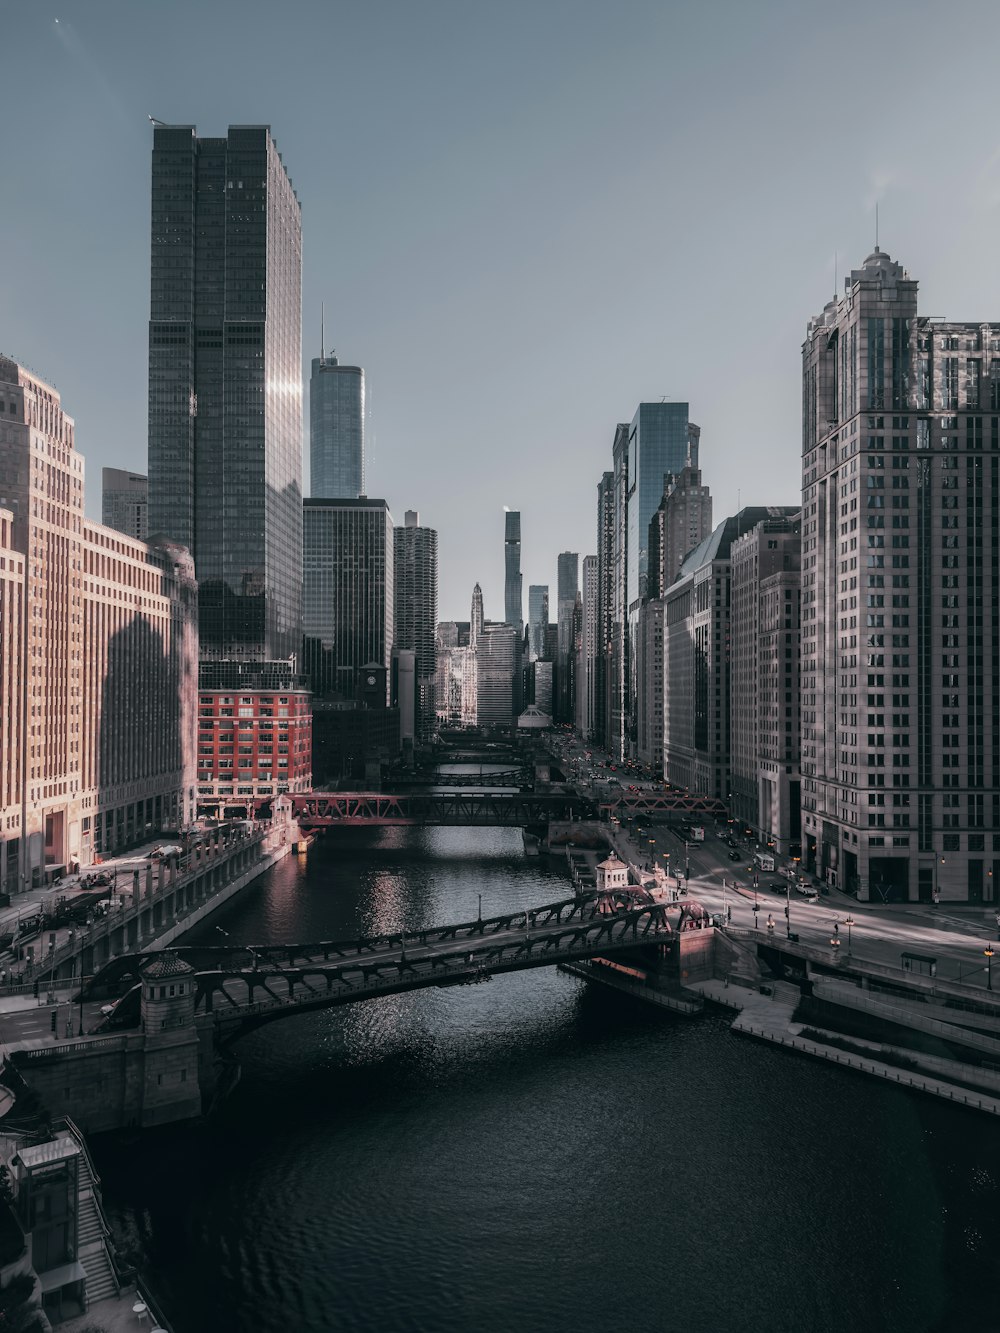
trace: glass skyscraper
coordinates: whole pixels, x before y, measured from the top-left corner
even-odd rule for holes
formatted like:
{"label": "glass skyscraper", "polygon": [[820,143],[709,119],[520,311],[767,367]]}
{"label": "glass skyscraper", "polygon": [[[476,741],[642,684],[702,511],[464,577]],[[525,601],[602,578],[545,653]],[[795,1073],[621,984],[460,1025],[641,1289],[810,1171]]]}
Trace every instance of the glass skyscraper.
{"label": "glass skyscraper", "polygon": [[533,661],[544,658],[546,654],[546,640],[549,615],[549,590],[547,585],[529,585],[529,608],[530,652]]}
{"label": "glass skyscraper", "polygon": [[252,660],[287,659],[301,649],[302,526],[301,221],[299,202],[267,126],[230,126],[227,138],[198,138],[194,126],[155,126],[152,162],[151,307],[149,342],[149,528],[189,547],[199,583],[201,657]]}
{"label": "glass skyscraper", "polygon": [[521,632],[523,624],[522,578],[520,564],[521,536],[520,511],[506,511],[505,516],[505,623],[511,625]]}
{"label": "glass skyscraper", "polygon": [[312,361],[310,388],[310,493],[313,498],[357,498],[365,491],[364,452],[365,377],[363,367],[340,365],[336,356],[327,357],[325,353]]}
{"label": "glass skyscraper", "polygon": [[304,665],[314,694],[355,698],[361,668],[374,663],[386,669],[390,667],[394,637],[394,547],[393,522],[385,500],[360,498],[333,500],[311,498],[304,501]]}

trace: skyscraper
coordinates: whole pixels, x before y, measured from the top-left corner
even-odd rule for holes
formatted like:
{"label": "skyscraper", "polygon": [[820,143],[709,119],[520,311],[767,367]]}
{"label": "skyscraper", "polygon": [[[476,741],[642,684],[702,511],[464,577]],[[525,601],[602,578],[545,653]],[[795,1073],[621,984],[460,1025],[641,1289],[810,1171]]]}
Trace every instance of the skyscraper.
{"label": "skyscraper", "polygon": [[394,650],[411,650],[415,657],[416,710],[415,733],[417,740],[427,740],[435,728],[435,637],[437,621],[438,570],[437,561],[437,531],[420,525],[418,512],[406,510],[404,526],[394,529]]}
{"label": "skyscraper", "polygon": [[815,873],[864,899],[995,901],[1000,872],[995,830],[1000,829],[1000,739],[996,726],[1000,688],[1000,521],[1000,332],[996,323],[956,323],[918,313],[917,282],[877,246],[819,315],[810,320],[803,349],[802,600],[801,686],[803,856]]}
{"label": "skyscraper", "polygon": [[649,595],[649,525],[663,495],[665,476],[680,474],[685,467],[698,468],[700,428],[689,421],[687,402],[640,403],[630,424],[618,424],[613,445],[614,496],[614,626],[617,681],[612,683],[612,699],[621,699],[620,725],[612,701],[610,746],[615,753],[636,753],[637,744],[637,693],[636,656],[639,609]]}
{"label": "skyscraper", "polygon": [[529,615],[530,649],[532,660],[544,658],[546,654],[546,636],[549,617],[549,590],[547,585],[529,585]]}
{"label": "skyscraper", "polygon": [[299,651],[301,641],[302,535],[301,480],[302,388],[301,359],[301,208],[267,126],[230,126],[227,138],[198,138],[194,126],[155,126],[152,160],[151,310],[149,337],[149,528],[190,548],[199,582],[200,644],[202,658],[287,659]]}
{"label": "skyscraper", "polygon": [[340,364],[336,356],[327,357],[323,351],[320,358],[312,360],[310,387],[310,495],[315,498],[356,498],[365,492],[364,451],[365,378],[363,367]]}
{"label": "skyscraper", "polygon": [[144,541],[148,535],[148,481],[147,476],[105,466],[102,470],[102,523]]}
{"label": "skyscraper", "polygon": [[389,671],[393,644],[394,612],[394,551],[393,522],[385,500],[363,498],[330,500],[310,498],[304,501],[304,666],[315,694],[337,694],[346,700],[355,698],[360,668],[374,662]]}
{"label": "skyscraper", "polygon": [[578,553],[562,552],[557,558],[557,627],[556,700],[555,721],[573,722],[574,704],[572,692],[573,618],[579,584],[579,557]]}
{"label": "skyscraper", "polygon": [[582,580],[582,630],[580,655],[575,677],[577,682],[576,727],[581,736],[589,740],[594,733],[596,717],[596,703],[598,628],[598,560],[596,554],[584,557]]}
{"label": "skyscraper", "polygon": [[472,596],[470,626],[469,646],[475,650],[484,627],[484,618],[483,597],[480,584],[477,582],[474,587]]}
{"label": "skyscraper", "polygon": [[520,512],[507,510],[505,514],[505,622],[522,632],[523,626],[522,578],[520,564],[521,532]]}

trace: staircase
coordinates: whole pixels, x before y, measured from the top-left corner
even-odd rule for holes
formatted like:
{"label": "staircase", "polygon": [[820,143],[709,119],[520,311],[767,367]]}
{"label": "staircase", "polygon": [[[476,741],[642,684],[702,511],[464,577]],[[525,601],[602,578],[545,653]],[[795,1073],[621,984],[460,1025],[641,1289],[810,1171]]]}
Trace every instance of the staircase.
{"label": "staircase", "polygon": [[118,1296],[119,1289],[107,1244],[109,1232],[101,1210],[94,1171],[85,1142],[79,1131],[67,1120],[67,1128],[80,1147],[78,1191],[78,1258],[86,1273],[86,1301],[88,1307],[109,1296]]}

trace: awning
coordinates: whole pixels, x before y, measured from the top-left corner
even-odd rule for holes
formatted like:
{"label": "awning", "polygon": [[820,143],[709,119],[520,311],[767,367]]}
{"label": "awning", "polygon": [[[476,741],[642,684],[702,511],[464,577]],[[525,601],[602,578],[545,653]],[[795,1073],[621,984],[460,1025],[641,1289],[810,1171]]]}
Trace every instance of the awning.
{"label": "awning", "polygon": [[47,1293],[64,1288],[72,1283],[86,1281],[87,1274],[81,1262],[77,1261],[70,1264],[63,1265],[49,1270],[39,1275],[42,1293]]}

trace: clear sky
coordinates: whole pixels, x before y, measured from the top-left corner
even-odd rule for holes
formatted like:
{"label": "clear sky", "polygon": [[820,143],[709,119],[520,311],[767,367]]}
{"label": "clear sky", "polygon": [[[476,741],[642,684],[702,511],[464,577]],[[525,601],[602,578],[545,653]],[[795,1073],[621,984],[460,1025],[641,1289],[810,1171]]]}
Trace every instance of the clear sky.
{"label": "clear sky", "polygon": [[1000,318],[1000,103],[996,73],[1000,12],[997,0],[618,0],[507,0],[502,4],[358,0],[0,0],[2,149],[0,348],[57,384],[88,464],[88,512],[99,517],[101,465],[145,468],[151,115],[220,136],[230,123],[269,123],[303,204],[305,358],[318,354],[321,300],[326,302],[327,347],[366,368],[371,404],[367,489],[439,530],[441,618],[467,618],[473,582],[482,583],[487,618],[503,617],[503,505],[521,510],[523,583],[555,583],[558,551],[595,551],[596,484],[609,463],[614,426],[644,399],[687,399],[702,430],[701,462],[719,520],[740,504],[795,503],[799,493],[800,348],[807,320],[834,292],[834,272],[859,266],[874,243],[874,203],[880,203],[880,243],[920,281],[922,310],[959,319]]}

